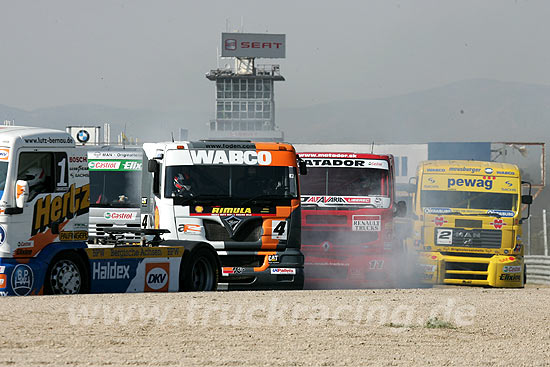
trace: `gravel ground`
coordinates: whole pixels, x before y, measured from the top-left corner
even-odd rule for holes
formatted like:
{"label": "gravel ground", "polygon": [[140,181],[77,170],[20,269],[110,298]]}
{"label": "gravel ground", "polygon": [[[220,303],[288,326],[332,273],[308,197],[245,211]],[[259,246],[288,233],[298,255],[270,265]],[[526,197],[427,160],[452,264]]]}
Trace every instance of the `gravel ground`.
{"label": "gravel ground", "polygon": [[0,300],[2,325],[0,365],[144,366],[240,365],[319,365],[323,366],[342,365],[514,365],[548,365],[550,361],[550,288],[532,286],[514,290],[453,287],[429,289],[237,292],[157,294],[114,294],[71,296],[13,297]]}

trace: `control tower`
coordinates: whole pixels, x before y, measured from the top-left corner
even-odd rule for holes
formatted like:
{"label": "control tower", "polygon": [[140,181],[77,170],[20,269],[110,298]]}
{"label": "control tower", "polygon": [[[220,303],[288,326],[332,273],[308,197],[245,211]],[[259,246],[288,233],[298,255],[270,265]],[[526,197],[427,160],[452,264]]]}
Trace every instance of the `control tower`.
{"label": "control tower", "polygon": [[226,33],[222,33],[221,57],[234,59],[234,67],[229,67],[213,70],[206,74],[207,79],[216,82],[215,119],[210,121],[210,126],[209,139],[249,139],[261,141],[281,141],[285,138],[283,132],[279,130],[275,123],[274,81],[285,81],[281,74],[279,65],[273,64],[256,64],[256,58],[285,58],[286,38],[284,34]]}

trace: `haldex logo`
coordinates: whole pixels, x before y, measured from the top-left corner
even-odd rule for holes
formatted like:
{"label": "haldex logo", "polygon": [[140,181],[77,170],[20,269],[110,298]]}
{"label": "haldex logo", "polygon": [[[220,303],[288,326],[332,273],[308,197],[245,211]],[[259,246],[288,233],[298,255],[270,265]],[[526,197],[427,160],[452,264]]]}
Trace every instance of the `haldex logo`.
{"label": "haldex logo", "polygon": [[486,190],[491,190],[493,187],[493,181],[497,177],[489,176],[483,176],[483,179],[476,179],[474,178],[470,179],[466,178],[462,179],[448,178],[448,188],[456,187],[476,187],[483,188]]}
{"label": "haldex logo", "polygon": [[130,265],[120,265],[115,261],[113,262],[109,262],[105,264],[102,264],[98,262],[93,263],[92,271],[93,279],[104,280],[129,279],[130,277],[129,273]]}

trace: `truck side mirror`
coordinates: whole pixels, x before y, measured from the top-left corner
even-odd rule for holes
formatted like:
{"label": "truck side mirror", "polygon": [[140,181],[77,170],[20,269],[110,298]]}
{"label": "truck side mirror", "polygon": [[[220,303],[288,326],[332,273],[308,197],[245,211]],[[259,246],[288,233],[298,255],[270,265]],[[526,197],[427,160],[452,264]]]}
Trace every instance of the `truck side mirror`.
{"label": "truck side mirror", "polygon": [[28,182],[24,180],[17,180],[16,183],[16,207],[22,209],[25,205],[28,200],[29,194],[29,189]]}
{"label": "truck side mirror", "polygon": [[521,200],[522,204],[531,205],[533,201],[532,195],[522,195]]}
{"label": "truck side mirror", "polygon": [[155,173],[157,173],[159,167],[159,163],[156,160],[152,159],[150,160],[148,160],[148,172]]}
{"label": "truck side mirror", "polygon": [[299,156],[298,158],[299,174],[302,175],[307,175],[307,166],[305,162]]}
{"label": "truck side mirror", "polygon": [[399,217],[404,217],[406,214],[407,210],[405,201],[398,201],[396,205],[396,210],[394,216]]}

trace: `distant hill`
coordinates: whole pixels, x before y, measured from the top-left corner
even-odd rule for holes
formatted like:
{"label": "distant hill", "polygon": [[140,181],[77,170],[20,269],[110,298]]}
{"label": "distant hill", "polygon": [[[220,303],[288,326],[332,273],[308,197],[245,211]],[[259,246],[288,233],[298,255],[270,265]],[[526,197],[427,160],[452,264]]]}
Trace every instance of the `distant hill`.
{"label": "distant hill", "polygon": [[392,143],[443,141],[478,141],[547,140],[550,136],[549,124],[550,120],[550,86],[477,79],[463,81],[423,91],[393,97],[365,100],[335,102],[302,108],[288,109],[280,109],[277,116],[279,126],[286,134],[289,140],[296,142],[350,142],[361,143],[374,141]]}
{"label": "distant hill", "polygon": [[[398,96],[376,99],[363,99],[340,101],[299,108],[280,108],[276,111],[277,123],[284,132],[287,141],[304,143],[325,142],[345,142],[362,143],[367,142],[392,143],[439,141],[473,141],[550,140],[550,86],[479,79],[458,82],[431,89]],[[142,141],[168,140],[171,132],[177,133],[180,127],[190,129],[190,138],[201,138],[207,135],[207,123],[213,116],[213,110],[185,110],[166,112],[143,109],[129,109],[98,105],[69,105],[25,111],[0,104],[0,124],[4,119],[15,120],[16,124],[63,128],[68,125],[102,125],[105,121],[112,124],[113,138],[126,126],[129,135],[136,136]]]}

